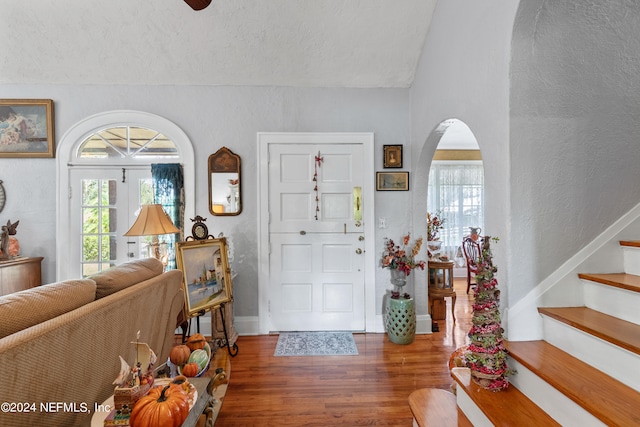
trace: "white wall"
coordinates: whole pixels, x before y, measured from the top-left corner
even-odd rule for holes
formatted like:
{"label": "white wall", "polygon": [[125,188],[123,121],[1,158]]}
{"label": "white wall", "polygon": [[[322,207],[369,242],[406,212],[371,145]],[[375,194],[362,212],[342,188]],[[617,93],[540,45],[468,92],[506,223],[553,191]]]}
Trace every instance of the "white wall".
{"label": "white wall", "polygon": [[519,299],[635,205],[640,198],[640,53],[640,10],[635,2],[586,2],[579,0],[556,2],[536,0],[521,2],[514,28],[511,85],[511,142],[513,247],[518,248],[519,267],[514,271],[513,280],[521,285],[512,294],[512,300]]}
{"label": "white wall", "polygon": [[[151,112],[174,122],[189,136],[195,148],[196,168],[196,213],[209,218],[207,224],[211,233],[217,235],[220,231],[232,237],[235,250],[234,269],[239,273],[234,281],[235,316],[258,316],[256,208],[257,166],[256,131],[320,131],[375,132],[376,170],[382,169],[382,144],[409,144],[409,89],[312,89],[256,87],[154,86],[82,86],[48,85],[34,86],[0,85],[0,92],[7,98],[50,98],[54,100],[56,135],[59,139],[72,125],[87,117],[100,112],[125,109]],[[17,237],[21,240],[24,256],[45,256],[43,275],[45,282],[55,281],[55,262],[73,262],[55,251],[55,159],[0,159],[0,177],[4,182],[8,199],[5,209],[0,215],[0,221],[20,220]],[[222,146],[227,146],[242,157],[243,189],[243,213],[234,217],[213,217],[208,210],[207,157]],[[376,210],[389,218],[398,218],[405,223],[410,200],[407,193],[379,192],[376,196]],[[389,280],[384,275],[377,283],[377,293],[381,299]],[[382,242],[386,234],[375,235],[378,252],[382,254]],[[406,162],[411,163],[408,149]],[[393,219],[390,228],[397,222]]]}
{"label": "white wall", "polygon": [[[438,2],[412,92],[412,134],[415,177],[425,183],[429,162],[439,140],[438,125],[447,118],[459,118],[469,126],[477,138],[485,167],[486,201],[485,233],[501,237],[500,243],[493,245],[504,309],[515,305],[583,247],[635,205],[640,195],[640,146],[638,140],[640,122],[640,39],[636,36],[640,15],[636,5],[628,2],[607,2],[596,5],[578,0],[564,2],[530,1],[520,3],[505,1],[479,3],[469,0]],[[414,224],[420,224],[426,191],[414,191]]]}
{"label": "white wall", "polygon": [[[427,181],[430,164],[440,138],[439,124],[446,119],[457,118],[466,123],[476,137],[482,155],[485,172],[485,234],[501,237],[500,244],[493,245],[495,262],[499,268],[498,277],[505,301],[509,291],[509,275],[512,264],[510,248],[511,219],[509,201],[510,168],[509,149],[509,71],[511,31],[517,4],[507,0],[480,2],[469,0],[438,1],[411,92],[411,130],[414,174],[416,181],[413,187],[414,228],[424,227],[424,213],[426,209]],[[418,299],[426,299],[426,295],[417,294]]]}

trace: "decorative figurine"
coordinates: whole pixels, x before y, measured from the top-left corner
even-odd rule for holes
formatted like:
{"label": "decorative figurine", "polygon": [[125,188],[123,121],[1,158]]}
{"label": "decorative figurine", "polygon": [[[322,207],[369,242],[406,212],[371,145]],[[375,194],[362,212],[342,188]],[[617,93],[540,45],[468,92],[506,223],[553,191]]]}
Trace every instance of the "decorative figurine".
{"label": "decorative figurine", "polygon": [[[16,239],[8,236],[14,236],[17,232],[17,228],[19,220],[12,224],[10,219],[5,226],[1,226],[0,239],[0,260],[4,259],[8,259],[14,256],[17,256],[19,252],[19,245]],[[10,241],[15,243],[10,248]]]}

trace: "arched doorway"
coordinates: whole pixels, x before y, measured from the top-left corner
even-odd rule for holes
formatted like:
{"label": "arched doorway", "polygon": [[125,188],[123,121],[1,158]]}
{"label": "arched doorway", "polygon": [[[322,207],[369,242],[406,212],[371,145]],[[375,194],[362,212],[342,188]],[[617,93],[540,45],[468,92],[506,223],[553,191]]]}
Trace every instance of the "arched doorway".
{"label": "arched doorway", "polygon": [[[94,115],[78,123],[68,130],[60,141],[57,158],[57,251],[68,255],[57,261],[57,280],[83,276],[112,264],[126,261],[128,257],[140,257],[137,251],[128,250],[123,234],[132,223],[136,211],[144,199],[144,181],[150,179],[151,163],[181,163],[184,171],[185,218],[194,216],[194,157],[192,145],[185,133],[173,123],[163,118],[149,113],[133,111],[114,111]],[[85,219],[88,211],[90,216],[96,212],[98,232],[87,232]],[[95,259],[91,249],[87,250],[88,245],[95,248]],[[104,259],[103,252],[109,254],[109,259]],[[88,256],[85,252],[91,253],[91,259],[87,260]]]}
{"label": "arched doorway", "polygon": [[464,275],[465,262],[460,246],[464,237],[469,234],[470,227],[484,229],[484,175],[482,159],[477,141],[472,131],[465,123],[457,119],[449,119],[441,123],[442,133],[431,162],[428,181],[427,211],[438,215],[444,222],[438,238],[443,242],[440,254],[456,262],[458,276]]}

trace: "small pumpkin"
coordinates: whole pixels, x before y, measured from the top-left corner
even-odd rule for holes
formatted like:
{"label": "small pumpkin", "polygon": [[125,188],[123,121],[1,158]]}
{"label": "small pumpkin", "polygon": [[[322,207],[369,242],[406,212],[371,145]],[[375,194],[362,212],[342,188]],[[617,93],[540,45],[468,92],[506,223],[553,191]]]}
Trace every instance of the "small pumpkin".
{"label": "small pumpkin", "polygon": [[151,389],[148,394],[137,401],[131,413],[129,422],[132,427],[176,427],[181,426],[186,419],[189,413],[189,409],[188,398],[179,386],[174,384],[170,384],[164,387],[159,386]]}
{"label": "small pumpkin", "polygon": [[197,333],[192,335],[187,339],[186,344],[191,351],[204,348],[206,341],[205,337],[201,334]]}
{"label": "small pumpkin", "polygon": [[197,363],[193,362],[192,363],[188,363],[183,366],[181,370],[182,375],[186,376],[187,377],[194,377],[199,373],[200,369],[199,365]]}
{"label": "small pumpkin", "polygon": [[170,356],[169,357],[171,362],[175,365],[182,365],[186,363],[190,356],[191,352],[188,346],[184,345],[177,345],[172,348],[170,352]]}

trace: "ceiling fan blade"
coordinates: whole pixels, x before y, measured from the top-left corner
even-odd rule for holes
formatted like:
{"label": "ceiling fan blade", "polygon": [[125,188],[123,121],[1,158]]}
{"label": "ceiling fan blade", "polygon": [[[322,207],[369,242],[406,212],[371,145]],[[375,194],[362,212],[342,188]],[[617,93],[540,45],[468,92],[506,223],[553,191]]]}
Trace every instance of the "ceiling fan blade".
{"label": "ceiling fan blade", "polygon": [[191,8],[197,11],[206,8],[211,2],[211,0],[184,0]]}

